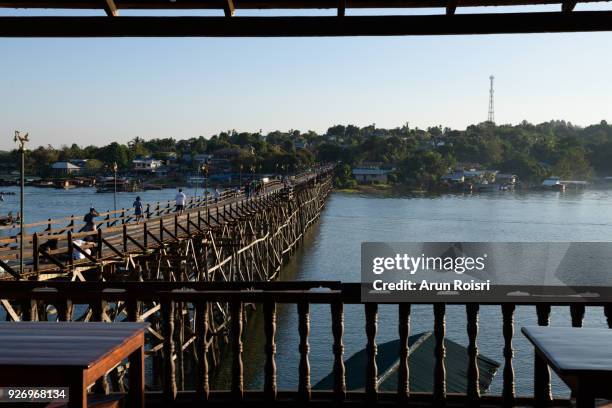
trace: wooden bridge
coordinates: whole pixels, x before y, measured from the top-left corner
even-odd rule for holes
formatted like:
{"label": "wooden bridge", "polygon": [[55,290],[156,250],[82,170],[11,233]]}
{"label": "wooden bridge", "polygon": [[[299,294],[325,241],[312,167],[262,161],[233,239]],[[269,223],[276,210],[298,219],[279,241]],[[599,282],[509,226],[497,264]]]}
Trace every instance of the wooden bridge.
{"label": "wooden bridge", "polygon": [[[4,229],[14,234],[0,240],[0,266],[4,271],[0,276],[0,286],[14,282],[38,281],[46,285],[69,281],[79,285],[104,281],[144,283],[154,281],[163,285],[175,282],[212,284],[222,282],[269,282],[279,278],[281,267],[302,241],[307,230],[318,218],[332,187],[332,166],[323,166],[283,181],[272,181],[256,194],[247,195],[244,191],[225,191],[218,199],[192,198],[180,214],[175,211],[175,201],[146,206],[143,220],[137,222],[132,209],[102,213],[94,231],[80,232],[84,224],[71,217],[24,225],[28,232],[23,249],[24,269],[18,269],[21,242],[16,227]],[[127,312],[126,305],[111,305],[102,300],[85,305],[76,305],[69,299],[50,308],[39,302],[25,304],[4,298],[0,302],[0,308],[9,320],[117,321]],[[212,370],[220,365],[228,328],[231,324],[232,313],[227,302],[215,302],[205,311],[212,336],[208,338]],[[148,331],[151,344],[149,354],[156,377],[161,366],[164,322],[159,301],[140,305],[135,318],[152,323]],[[196,331],[189,304],[176,305],[176,324],[181,334],[180,349],[187,349],[195,340],[192,334]],[[110,377],[115,389],[122,389],[121,370],[115,370]],[[109,390],[109,382],[106,376],[97,389]],[[178,365],[189,364],[180,352]]]}
{"label": "wooden bridge", "polygon": [[0,239],[0,280],[27,279],[43,280],[61,277],[80,281],[117,279],[119,275],[126,279],[200,281],[273,280],[278,272],[284,256],[294,250],[305,231],[317,218],[331,189],[330,167],[326,166],[295,176],[290,182],[275,180],[267,183],[261,192],[247,196],[244,191],[224,191],[218,199],[191,197],[181,215],[175,211],[175,202],[171,201],[145,206],[143,221],[137,222],[133,209],[106,212],[99,215],[95,231],[82,231],[85,224],[73,216],[24,225],[26,236],[23,243],[24,267],[21,271],[19,226],[2,227],[9,236]]}

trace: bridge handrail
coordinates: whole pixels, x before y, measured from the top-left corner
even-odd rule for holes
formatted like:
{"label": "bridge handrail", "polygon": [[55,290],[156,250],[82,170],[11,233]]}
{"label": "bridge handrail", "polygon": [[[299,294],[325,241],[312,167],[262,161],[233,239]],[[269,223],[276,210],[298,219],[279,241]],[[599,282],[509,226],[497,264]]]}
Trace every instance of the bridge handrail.
{"label": "bridge handrail", "polygon": [[[110,254],[126,253],[129,247],[137,247],[146,252],[148,240],[155,246],[155,242],[161,244],[169,239],[175,240],[185,232],[189,233],[191,225],[198,229],[200,224],[210,226],[211,216],[215,224],[225,223],[227,211],[230,217],[240,212],[249,211],[248,207],[253,203],[253,197],[246,197],[243,189],[237,192],[228,189],[223,197],[216,202],[200,200],[189,204],[180,219],[175,212],[161,211],[154,217],[145,217],[141,223],[131,223],[128,215],[118,218],[100,220],[99,223],[108,225],[91,232],[76,231],[77,223],[56,230],[35,232],[28,235],[23,247],[24,257],[27,261],[28,271],[38,273],[42,261],[56,265],[62,270],[90,262],[97,262]],[[20,240],[16,237],[0,238],[0,273],[3,270],[16,279],[21,278],[11,262],[19,260],[20,252]],[[283,189],[279,188],[282,183],[278,180],[267,184],[267,191],[255,197],[256,200],[266,200],[281,193]],[[86,254],[73,240],[85,238],[96,243],[95,248]],[[324,173],[305,173],[298,176],[296,180],[303,184]],[[84,259],[72,260],[74,251],[83,253]],[[145,240],[143,245],[135,240],[135,236]],[[53,254],[61,254],[66,260],[57,259]],[[173,220],[169,226],[167,220]],[[237,201],[229,200],[238,197]],[[189,221],[191,215],[195,216]],[[201,203],[209,205],[197,205]]]}
{"label": "bridge handrail", "polygon": [[[63,230],[70,227],[86,225],[85,223],[77,220],[82,218],[79,216],[72,215],[64,217],[47,219],[23,225],[26,231],[31,228],[43,226],[47,226],[47,230],[54,232]],[[100,213],[97,217],[105,217],[112,222],[116,220],[128,219],[134,217],[134,207],[111,210]],[[154,203],[146,205],[146,209],[142,214],[148,214],[152,212],[160,212],[164,210],[173,208],[176,204],[176,200],[167,200],[165,201],[158,201]],[[6,226],[0,226],[0,231],[15,230],[14,234],[0,239],[1,244],[5,238],[15,238],[19,239],[18,231],[21,226],[17,223]],[[220,192],[219,200],[225,199],[235,193],[235,189],[225,189]],[[203,197],[190,196],[186,206],[188,206],[205,201]],[[266,184],[266,188],[281,184],[281,180],[275,179]],[[311,173],[305,172],[295,176],[297,180]],[[59,224],[69,222],[57,228],[51,228],[52,225]],[[244,194],[244,187],[240,187],[239,192]],[[109,217],[120,213],[121,217]],[[208,198],[212,194],[207,194]]]}

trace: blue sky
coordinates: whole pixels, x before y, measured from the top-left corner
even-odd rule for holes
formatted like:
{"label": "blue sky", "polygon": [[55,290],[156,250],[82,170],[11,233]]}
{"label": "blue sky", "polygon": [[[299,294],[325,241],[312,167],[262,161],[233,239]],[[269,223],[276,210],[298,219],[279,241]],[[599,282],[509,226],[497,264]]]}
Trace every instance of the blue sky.
{"label": "blue sky", "polygon": [[[612,33],[437,37],[257,39],[0,39],[0,149],[11,149],[13,130],[29,131],[33,145],[91,144],[100,145],[115,141],[125,142],[137,136],[147,139],[157,137],[187,138],[202,135],[207,137],[224,130],[264,131],[296,129],[322,131],[335,124],[375,125],[381,127],[442,125],[460,129],[486,119],[488,103],[488,76],[496,75],[496,119],[498,123],[539,122],[554,119],[564,119],[580,125],[612,120],[612,84],[608,76],[612,69]],[[2,9],[0,15],[25,14]]]}

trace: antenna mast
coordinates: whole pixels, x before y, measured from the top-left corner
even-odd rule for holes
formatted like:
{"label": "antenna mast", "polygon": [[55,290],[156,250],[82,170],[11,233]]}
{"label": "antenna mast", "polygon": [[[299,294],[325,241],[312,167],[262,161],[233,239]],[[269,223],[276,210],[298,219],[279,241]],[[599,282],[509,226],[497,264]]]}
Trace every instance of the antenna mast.
{"label": "antenna mast", "polygon": [[488,118],[488,122],[494,123],[495,122],[494,117],[494,76],[492,75],[489,77],[490,81],[490,92],[489,99]]}

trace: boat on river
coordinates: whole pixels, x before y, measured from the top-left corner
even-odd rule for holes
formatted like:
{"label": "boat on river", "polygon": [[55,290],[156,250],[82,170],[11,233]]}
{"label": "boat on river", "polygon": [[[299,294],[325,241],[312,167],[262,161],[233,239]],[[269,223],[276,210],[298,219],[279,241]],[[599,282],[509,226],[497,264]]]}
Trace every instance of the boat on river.
{"label": "boat on river", "polygon": [[542,182],[541,187],[542,189],[558,191],[563,191],[565,190],[565,186],[558,177],[549,177]]}
{"label": "boat on river", "polygon": [[97,183],[97,193],[107,193],[116,191],[119,192],[132,192],[143,191],[141,185],[137,181],[126,178],[117,178],[115,181],[115,177],[107,177],[100,179]]}
{"label": "boat on river", "polygon": [[[411,392],[433,392],[434,362],[435,336],[430,332],[423,332],[409,337],[409,380]],[[447,392],[452,393],[464,393],[467,388],[468,370],[467,348],[445,337],[444,344],[446,351],[445,359]],[[397,339],[378,345],[376,359],[378,370],[377,384],[380,391],[397,391],[397,385],[398,369],[400,365],[399,353],[400,341]],[[367,353],[365,348],[349,357],[345,362],[347,391],[362,391],[365,387],[365,376],[367,360]],[[477,358],[477,363],[479,371],[479,383],[481,392],[487,391],[500,365],[497,361],[479,354]],[[333,390],[334,378],[333,372],[314,385],[313,390]]]}

